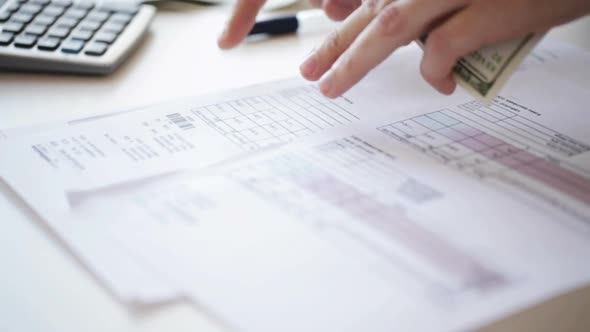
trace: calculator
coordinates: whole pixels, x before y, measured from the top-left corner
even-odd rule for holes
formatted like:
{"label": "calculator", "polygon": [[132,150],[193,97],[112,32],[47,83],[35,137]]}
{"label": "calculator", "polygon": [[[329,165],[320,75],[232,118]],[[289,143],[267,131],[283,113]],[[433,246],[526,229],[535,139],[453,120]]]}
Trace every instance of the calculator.
{"label": "calculator", "polygon": [[61,72],[85,74],[107,74],[113,72],[133,50],[145,34],[155,14],[155,7],[122,0],[117,1],[85,0],[0,0],[0,69],[15,71],[30,71]]}

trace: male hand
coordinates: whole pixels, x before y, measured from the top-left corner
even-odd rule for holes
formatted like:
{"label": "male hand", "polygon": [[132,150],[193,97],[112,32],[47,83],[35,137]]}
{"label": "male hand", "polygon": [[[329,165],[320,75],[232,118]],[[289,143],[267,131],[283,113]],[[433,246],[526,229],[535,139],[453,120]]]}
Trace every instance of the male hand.
{"label": "male hand", "polygon": [[[236,46],[245,39],[255,23],[256,16],[264,4],[266,0],[238,0],[233,13],[218,41],[219,48],[228,49]],[[340,21],[347,17],[357,8],[361,5],[362,0],[310,0],[310,4],[314,7],[322,7],[328,16],[332,19]]]}
{"label": "male hand", "polygon": [[300,68],[302,75],[309,80],[322,79],[319,84],[321,92],[328,97],[337,97],[349,89],[398,48],[427,35],[423,57],[420,70],[424,79],[440,92],[444,94],[451,94],[456,86],[452,76],[453,67],[461,57],[486,46],[522,37],[532,32],[540,32],[590,13],[590,0],[382,0],[365,0],[325,42],[321,47],[312,53]]}

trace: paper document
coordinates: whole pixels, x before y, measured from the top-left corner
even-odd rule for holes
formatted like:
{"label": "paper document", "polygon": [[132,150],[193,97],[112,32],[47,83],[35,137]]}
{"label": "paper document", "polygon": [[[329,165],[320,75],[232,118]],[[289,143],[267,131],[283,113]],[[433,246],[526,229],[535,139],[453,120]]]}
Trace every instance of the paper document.
{"label": "paper document", "polygon": [[[368,110],[387,103],[391,112],[302,139],[297,143],[200,172],[187,172],[121,189],[95,192],[74,209],[79,219],[95,224],[114,217],[116,222],[108,224],[114,238],[200,305],[209,307],[238,331],[391,331],[392,327],[405,331],[451,331],[472,329],[509,313],[590,282],[590,151],[590,135],[585,124],[590,115],[578,106],[588,104],[587,88],[560,78],[548,71],[528,69],[520,71],[491,106],[468,100],[441,107],[430,105],[411,110],[397,109],[393,94],[365,100],[353,91],[346,97]],[[552,91],[549,97],[537,91]],[[534,90],[525,82],[535,82]],[[123,211],[115,216],[107,211]]]}
{"label": "paper document", "polygon": [[588,105],[588,53],[544,41],[489,106],[459,91],[451,97],[439,96],[416,75],[421,52],[412,46],[389,59],[341,98],[330,100],[321,96],[315,86],[299,79],[262,85],[211,96],[197,97],[130,112],[53,125],[36,130],[0,132],[0,155],[9,157],[0,166],[0,175],[52,228],[105,284],[122,300],[151,302],[185,295],[239,331],[391,331],[392,327],[405,331],[450,331],[470,329],[590,281],[590,154],[590,132],[586,129],[590,116],[581,105]]}
{"label": "paper document", "polygon": [[[153,272],[144,270],[137,260],[111,241],[105,233],[106,223],[92,225],[71,217],[71,210],[95,190],[130,186],[151,179],[189,169],[198,169],[276,145],[282,144],[332,128],[347,126],[364,119],[391,112],[385,104],[371,110],[347,97],[331,100],[323,97],[315,86],[301,79],[282,81],[206,96],[194,97],[137,110],[95,116],[58,123],[0,131],[0,155],[11,157],[0,165],[0,177],[39,214],[105,284],[118,296],[129,301],[164,301],[179,294],[165,282],[160,282]],[[438,95],[417,77],[412,81],[398,79],[388,73],[394,72],[408,77],[412,71],[408,64],[418,65],[415,49],[405,49],[396,60],[383,65],[384,69],[357,87],[359,98],[377,99],[386,86],[401,92],[396,104],[414,108],[419,96],[428,96],[433,99],[421,99],[424,104],[448,99]],[[466,95],[453,97],[463,99]]]}

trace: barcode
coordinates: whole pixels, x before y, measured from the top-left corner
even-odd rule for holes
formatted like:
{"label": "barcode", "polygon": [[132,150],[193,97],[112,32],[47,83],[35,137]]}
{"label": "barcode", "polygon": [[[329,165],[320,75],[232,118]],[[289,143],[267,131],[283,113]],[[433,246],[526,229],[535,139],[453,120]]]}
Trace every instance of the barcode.
{"label": "barcode", "polygon": [[192,123],[188,121],[185,117],[178,113],[174,113],[174,114],[167,115],[167,118],[177,125],[180,129],[187,130],[195,128]]}

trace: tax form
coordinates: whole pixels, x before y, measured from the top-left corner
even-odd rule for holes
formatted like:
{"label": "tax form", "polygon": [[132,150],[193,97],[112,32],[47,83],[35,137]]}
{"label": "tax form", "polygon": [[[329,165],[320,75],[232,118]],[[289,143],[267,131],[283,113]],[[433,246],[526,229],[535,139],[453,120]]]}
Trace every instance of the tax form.
{"label": "tax form", "polygon": [[[345,97],[330,101],[322,96],[315,86],[300,79],[280,81],[207,96],[200,96],[126,112],[107,114],[34,127],[0,131],[0,155],[9,156],[0,166],[0,175],[11,188],[22,197],[105,285],[119,298],[132,302],[158,302],[179,296],[176,290],[153,271],[146,270],[139,261],[110,239],[105,230],[107,221],[93,225],[71,216],[71,210],[95,190],[124,187],[191,169],[198,169],[274,146],[284,144],[331,128],[347,126],[377,114],[390,112],[386,104],[373,110],[355,106],[355,101]],[[425,96],[441,102],[447,98],[437,95],[417,77],[412,82],[399,80],[388,74],[394,72],[407,77],[418,65],[415,49],[405,49],[396,60],[384,64],[384,69],[357,87],[359,97],[372,98],[384,92],[380,82],[400,92],[399,105],[414,107],[418,96]]]}
{"label": "tax form", "polygon": [[[566,121],[580,116],[580,110],[558,102],[568,100],[575,106],[586,101],[580,91],[585,75],[582,71],[569,70],[567,83],[527,86],[531,82],[550,81],[559,76],[565,60],[587,59],[572,50],[542,46],[536,57],[527,62],[506,94],[488,109],[460,92],[450,98],[438,96],[416,76],[420,52],[410,47],[390,59],[345,96],[335,100],[324,99],[313,85],[297,80],[268,84],[211,96],[197,97],[126,113],[76,120],[25,133],[5,131],[0,140],[0,156],[12,156],[0,166],[0,176],[39,213],[92,271],[117,295],[127,301],[153,302],[190,294],[196,301],[210,305],[237,326],[257,329],[261,319],[253,314],[248,322],[233,314],[242,307],[225,308],[223,299],[233,300],[233,288],[227,285],[228,298],[200,292],[194,283],[168,273],[186,265],[184,259],[214,260],[228,240],[222,234],[236,227],[225,222],[255,213],[249,220],[263,222],[247,229],[268,234],[294,234],[289,241],[277,235],[271,245],[258,247],[261,252],[281,243],[296,245],[298,234],[304,241],[295,248],[308,245],[322,252],[333,246],[311,228],[298,226],[303,216],[282,215],[267,197],[252,195],[253,190],[226,174],[202,180],[208,185],[188,186],[210,188],[201,194],[159,187],[190,171],[210,167],[221,170],[228,161],[292,141],[319,138],[310,145],[327,143],[326,151],[343,144],[372,144],[377,155],[395,145],[389,157],[381,156],[366,183],[341,186],[342,178],[362,178],[354,171],[345,176],[337,173],[334,191],[358,194],[352,201],[383,208],[364,192],[388,178],[396,190],[381,193],[386,197],[400,197],[397,207],[383,207],[385,217],[376,218],[369,230],[363,224],[336,237],[359,259],[352,263],[332,248],[305,273],[335,273],[318,268],[327,260],[340,264],[343,275],[351,275],[337,287],[366,278],[376,286],[375,290],[356,288],[354,296],[373,309],[381,301],[391,301],[387,295],[376,302],[375,294],[382,291],[383,280],[363,272],[365,258],[394,276],[400,273],[384,266],[371,247],[376,236],[386,249],[384,255],[399,254],[408,267],[445,290],[489,278],[492,285],[507,278],[497,266],[470,254],[471,245],[466,249],[427,227],[406,230],[422,238],[460,265],[476,266],[477,274],[466,268],[446,268],[439,258],[426,255],[412,243],[392,243],[391,238],[402,239],[398,229],[387,229],[382,220],[395,215],[408,223],[439,218],[431,215],[431,206],[445,197],[472,197],[496,187],[503,194],[489,194],[496,207],[507,201],[508,206],[532,205],[564,220],[565,227],[580,228],[587,215],[585,192],[571,183],[586,178],[588,154],[584,150],[589,140],[581,129],[582,121]],[[287,207],[308,215],[321,210],[335,215],[330,219],[361,218],[353,211],[330,208],[330,199],[316,200],[312,188],[304,188]],[[407,159],[416,160],[416,169],[433,162],[440,171],[431,181],[422,172],[405,178],[385,170],[393,165],[389,161]],[[187,257],[180,248],[190,248],[190,237],[201,231],[199,220],[219,220],[219,233],[203,232],[196,244],[211,256]],[[458,173],[477,186],[454,196],[446,190],[454,185],[446,182],[434,187],[439,176]],[[277,297],[252,308],[284,308],[280,284],[276,284]],[[219,291],[208,276],[198,276],[199,268],[188,272],[214,293]],[[217,277],[230,276],[243,269],[232,269],[233,259],[221,270],[210,269]],[[559,98],[537,100],[537,89],[551,89]],[[212,210],[202,218],[197,214],[205,207],[228,205],[232,207]],[[157,193],[143,198],[144,186],[150,187],[157,182]],[[357,232],[371,239],[366,246],[357,244]],[[279,270],[293,262],[272,257]],[[269,186],[274,199],[292,199]],[[322,204],[302,209],[296,199]],[[519,220],[538,217],[516,209]],[[271,227],[269,220],[283,220],[277,227],[287,227],[282,231]],[[302,293],[300,311],[306,302],[303,283],[298,286]],[[440,223],[441,229],[453,228],[451,221]],[[325,328],[333,328],[333,320],[326,316]],[[565,108],[567,118],[551,110]],[[521,170],[520,160],[535,166]],[[564,280],[561,290],[575,284]],[[151,225],[174,225],[167,230]],[[254,273],[251,282],[264,280]],[[136,212],[145,224],[137,225]],[[426,284],[418,282],[415,289],[421,289]],[[231,232],[239,241],[241,232]],[[300,323],[320,322],[311,318]],[[265,267],[261,260],[252,266]],[[293,259],[307,261],[293,253]],[[325,301],[337,301],[326,294]],[[400,280],[410,280],[401,272]],[[572,278],[585,276],[572,272]],[[266,174],[272,181],[277,174]],[[511,199],[502,198],[509,191]],[[371,141],[376,134],[378,144]],[[398,155],[398,147],[406,151]]]}
{"label": "tax form", "polygon": [[[581,107],[590,102],[585,86],[556,77],[555,72],[523,69],[490,106],[469,100],[445,105],[423,105],[408,111],[391,106],[390,112],[301,139],[296,143],[213,167],[138,184],[132,188],[97,191],[78,205],[73,213],[95,225],[113,216],[117,221],[108,226],[115,239],[201,306],[207,307],[238,331],[390,331],[394,328],[405,331],[452,331],[473,329],[505,315],[561,293],[590,283],[590,266],[586,263],[590,253],[590,134],[586,129],[588,116]],[[395,95],[366,100],[352,92],[345,97],[368,109],[382,105],[395,105]],[[550,96],[540,95],[538,91],[552,91]],[[107,209],[122,211],[115,217]],[[526,84],[534,81],[536,90]]]}

